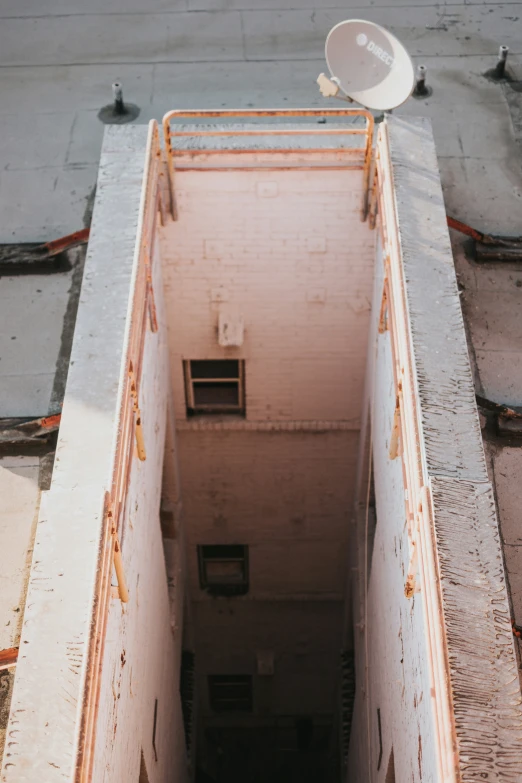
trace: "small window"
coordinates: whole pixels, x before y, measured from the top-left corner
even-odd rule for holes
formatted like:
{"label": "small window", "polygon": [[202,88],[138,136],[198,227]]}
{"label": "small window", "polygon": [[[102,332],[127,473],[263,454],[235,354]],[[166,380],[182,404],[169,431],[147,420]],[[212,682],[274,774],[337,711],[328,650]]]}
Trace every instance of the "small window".
{"label": "small window", "polygon": [[208,682],[210,707],[213,711],[221,713],[226,712],[252,712],[252,677],[249,675],[208,675]]}
{"label": "small window", "polygon": [[213,595],[229,596],[246,594],[248,590],[248,547],[243,545],[202,545],[198,547],[199,575],[201,588],[206,590]]}
{"label": "small window", "polygon": [[202,414],[230,413],[239,414],[244,413],[244,362],[240,360],[193,360],[184,362],[185,372],[187,415]]}

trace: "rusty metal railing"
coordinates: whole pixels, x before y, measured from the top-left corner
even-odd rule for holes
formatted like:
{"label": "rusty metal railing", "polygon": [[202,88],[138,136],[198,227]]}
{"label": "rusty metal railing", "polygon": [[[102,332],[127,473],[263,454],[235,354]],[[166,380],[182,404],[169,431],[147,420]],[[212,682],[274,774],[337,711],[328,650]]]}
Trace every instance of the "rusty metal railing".
{"label": "rusty metal railing", "polygon": [[[249,137],[258,136],[271,136],[284,137],[300,135],[313,137],[336,136],[350,136],[361,137],[363,143],[354,147],[339,147],[338,151],[351,158],[351,168],[360,168],[363,172],[363,195],[361,209],[361,220],[365,221],[368,213],[368,195],[373,144],[374,124],[373,116],[369,111],[361,109],[291,109],[286,110],[270,109],[266,110],[174,110],[167,113],[162,121],[167,161],[173,218],[177,219],[175,192],[175,165],[176,157],[205,155],[216,156],[226,153],[233,155],[258,154],[262,156],[292,153],[292,148],[283,144],[279,148],[253,149],[229,150],[225,148],[215,149],[177,150],[175,140],[182,137],[200,137],[207,138],[221,136]],[[364,119],[364,127],[349,125],[343,128],[330,128],[326,125],[316,128],[286,128],[260,123],[258,128],[205,128],[203,125],[196,130],[176,129],[173,125],[173,120],[206,121],[210,119],[222,120],[261,120],[270,119],[323,118],[345,120],[352,117]],[[300,154],[310,154],[325,151],[323,147],[313,145],[307,149],[299,149]]]}

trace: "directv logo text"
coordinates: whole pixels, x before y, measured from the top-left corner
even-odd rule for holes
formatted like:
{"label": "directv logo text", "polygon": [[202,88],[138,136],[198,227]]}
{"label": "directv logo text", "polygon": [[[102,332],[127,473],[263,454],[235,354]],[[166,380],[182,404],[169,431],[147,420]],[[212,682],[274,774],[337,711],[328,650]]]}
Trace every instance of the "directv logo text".
{"label": "directv logo text", "polygon": [[392,56],[375,43],[373,40],[368,40],[367,36],[363,33],[357,35],[356,41],[359,46],[366,46],[366,49],[390,67],[392,66],[394,61]]}

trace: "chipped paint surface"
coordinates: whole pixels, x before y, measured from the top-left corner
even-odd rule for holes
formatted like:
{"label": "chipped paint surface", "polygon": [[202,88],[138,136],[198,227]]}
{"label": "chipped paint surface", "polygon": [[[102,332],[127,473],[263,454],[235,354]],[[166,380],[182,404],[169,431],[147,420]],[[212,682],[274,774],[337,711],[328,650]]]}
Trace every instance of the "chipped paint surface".
{"label": "chipped paint surface", "polygon": [[[156,252],[152,267],[158,326],[158,333],[146,332],[140,398],[147,460],[133,459],[126,505],[122,550],[130,599],[126,606],[114,599],[110,605],[104,652],[92,780],[101,783],[116,781],[137,780],[141,747],[150,783],[173,781],[183,783],[186,775],[184,736],[179,691],[181,628],[171,629],[169,595],[159,516],[164,445],[167,416],[168,363],[165,321],[161,282],[161,261],[156,243]],[[176,601],[183,601],[183,578],[177,584]],[[156,699],[157,707],[155,743],[157,759],[152,742]]]}
{"label": "chipped paint surface", "polygon": [[[407,441],[401,442],[402,458],[388,458],[397,390],[390,331],[376,329],[381,313],[385,259],[378,259],[366,397],[372,413],[373,459],[377,508],[377,524],[367,598],[360,576],[357,582],[363,611],[355,616],[361,631],[355,640],[359,677],[349,768],[354,780],[375,779],[378,753],[375,712],[381,710],[385,762],[393,749],[397,780],[426,781],[520,780],[519,748],[522,741],[522,709],[493,491],[488,480],[434,145],[429,120],[392,118],[381,131],[380,155],[385,177],[392,177],[394,204],[387,200],[383,238],[392,290],[396,291],[393,306],[401,311],[406,330],[398,355],[393,355],[399,370],[411,363],[414,407],[402,409],[417,420],[420,473],[417,478],[429,502],[419,515],[423,556],[416,579],[420,590],[409,601],[403,594],[416,527],[406,513],[412,490],[412,473],[401,469],[417,456],[406,453]],[[368,471],[361,462],[357,523],[359,548],[364,550],[365,506]],[[434,557],[435,569],[432,581],[422,581],[426,558]],[[368,450],[364,442],[360,457],[368,462]]]}
{"label": "chipped paint surface", "polygon": [[[118,445],[122,392],[128,373],[126,358],[134,315],[133,304],[140,255],[142,196],[147,128],[139,127],[107,127],[101,161],[94,217],[79,308],[51,489],[43,496],[37,531],[1,780],[32,783],[83,780],[138,780],[142,749],[150,782],[184,781],[184,754],[176,665],[176,641],[171,632],[168,587],[158,516],[165,430],[167,389],[166,337],[161,297],[156,299],[157,331],[146,325],[139,396],[147,460],[132,458],[123,528],[118,530],[130,602],[111,599],[106,633],[96,640],[105,644],[102,657],[100,694],[95,715],[94,773],[90,779],[83,765],[85,709],[92,682],[92,646],[106,522],[105,495],[111,488]],[[156,257],[155,282],[161,295],[160,257]],[[152,742],[156,698],[158,702],[155,741],[157,761]]]}
{"label": "chipped paint surface", "polygon": [[426,472],[432,487],[433,519],[435,528],[460,773],[462,781],[484,778],[499,780],[520,780],[518,750],[522,741],[522,711],[498,525],[491,486],[488,481],[473,384],[439,178],[435,151],[429,120],[406,121],[394,118],[388,125],[400,240],[422,425],[422,436]]}
{"label": "chipped paint surface", "polygon": [[[380,245],[377,251],[370,345],[374,346],[369,355],[367,386],[376,390],[371,408],[372,454],[377,520],[373,550],[368,551],[368,596],[364,602],[365,511],[366,491],[358,506],[357,525],[359,532],[359,580],[354,583],[354,640],[356,660],[356,695],[349,752],[347,781],[381,781],[393,749],[395,762],[396,780],[417,783],[437,783],[433,720],[430,699],[430,684],[427,663],[422,598],[417,592],[411,601],[403,595],[409,561],[401,459],[389,460],[389,447],[394,417],[395,397],[390,332],[378,336],[377,324],[383,287],[384,267]],[[380,748],[376,709],[380,709],[382,752],[381,768],[377,770]],[[423,751],[420,771],[418,756],[418,735],[423,737]],[[370,433],[363,427],[361,443],[370,438]],[[365,453],[364,457],[366,469],[371,455]]]}
{"label": "chipped paint surface", "polygon": [[[89,245],[51,489],[42,496],[21,641],[21,646],[2,770],[2,781],[72,780],[77,725],[85,672],[85,656],[98,562],[98,545],[103,517],[104,492],[110,480],[120,372],[119,359],[125,339],[126,315],[144,161],[128,153],[141,138],[145,144],[145,130],[126,129],[126,144],[119,143],[111,129],[107,130],[98,181],[98,200]],[[117,210],[123,226],[116,242],[112,225],[105,225],[102,216],[105,210]],[[114,271],[110,286],[106,277],[109,267]]]}

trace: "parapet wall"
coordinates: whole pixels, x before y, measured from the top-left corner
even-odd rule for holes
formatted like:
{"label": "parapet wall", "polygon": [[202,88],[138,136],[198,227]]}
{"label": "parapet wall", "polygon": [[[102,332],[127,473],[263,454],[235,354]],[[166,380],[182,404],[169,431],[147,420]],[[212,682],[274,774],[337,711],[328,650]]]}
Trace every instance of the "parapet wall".
{"label": "parapet wall", "polygon": [[2,771],[2,781],[21,783],[137,781],[144,765],[150,783],[184,782],[187,772],[179,689],[181,630],[172,621],[159,515],[168,397],[168,360],[159,245],[153,241],[157,230],[158,138],[155,123],[149,127],[108,127],[105,132],[92,225],[51,488],[42,495]]}
{"label": "parapet wall", "polygon": [[[396,780],[431,781],[520,780],[518,749],[522,740],[522,710],[499,533],[492,488],[488,480],[434,146],[429,120],[390,118],[380,129],[378,145],[378,183],[375,191],[382,250],[377,259],[365,407],[369,419],[361,455],[358,513],[359,571],[355,637],[357,690],[348,771],[349,781],[383,780],[392,758]],[[366,503],[371,453],[377,516],[374,546],[365,567]]]}

